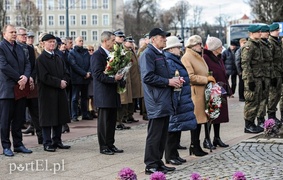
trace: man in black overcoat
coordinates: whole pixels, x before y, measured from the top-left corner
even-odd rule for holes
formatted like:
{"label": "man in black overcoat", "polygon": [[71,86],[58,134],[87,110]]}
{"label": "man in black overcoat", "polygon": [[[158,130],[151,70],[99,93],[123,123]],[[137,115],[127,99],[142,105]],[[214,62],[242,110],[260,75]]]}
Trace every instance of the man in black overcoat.
{"label": "man in black overcoat", "polygon": [[98,138],[100,149],[100,153],[108,155],[112,155],[115,153],[121,153],[124,151],[119,149],[114,146],[115,138],[114,140],[115,132],[115,128],[117,116],[117,107],[120,107],[120,96],[117,92],[117,85],[118,81],[122,79],[124,75],[116,74],[113,78],[105,74],[104,71],[107,64],[108,57],[110,52],[113,48],[115,41],[115,36],[112,32],[104,31],[101,35],[101,45],[96,52],[92,55],[91,60],[91,67],[93,78],[93,86],[95,91],[94,96],[94,104],[98,109],[98,115],[97,130]]}

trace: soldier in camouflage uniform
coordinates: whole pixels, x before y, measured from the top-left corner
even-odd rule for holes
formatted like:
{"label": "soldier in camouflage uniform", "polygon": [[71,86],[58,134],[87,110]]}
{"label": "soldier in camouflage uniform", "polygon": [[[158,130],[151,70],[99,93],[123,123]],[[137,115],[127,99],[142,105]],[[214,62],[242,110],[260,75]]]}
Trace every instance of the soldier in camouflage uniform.
{"label": "soldier in camouflage uniform", "polygon": [[259,41],[261,33],[261,26],[257,25],[252,25],[248,27],[249,33],[249,39],[242,48],[242,52],[241,56],[242,60],[242,77],[244,81],[244,89],[245,103],[244,112],[245,126],[244,133],[259,133],[264,130],[259,126],[255,125],[254,121],[258,113],[260,103],[262,94],[262,89],[265,89],[265,84],[263,81],[263,58],[261,46]]}
{"label": "soldier in camouflage uniform", "polygon": [[[258,127],[259,125],[262,129],[264,126],[264,121],[265,121],[264,117],[266,114],[266,108],[268,100],[269,91],[271,78],[275,78],[274,77],[272,69],[272,63],[273,59],[271,58],[273,57],[272,55],[270,43],[268,42],[269,32],[269,26],[265,25],[264,24],[261,28],[261,35],[260,44],[262,48],[263,60],[263,64],[265,68],[263,68],[263,75],[264,89],[262,89],[262,96],[258,112],[257,117],[258,123]],[[273,87],[277,85],[276,84],[272,84]]]}
{"label": "soldier in camouflage uniform", "polygon": [[275,23],[275,24],[270,25],[270,35],[268,40],[271,46],[271,50],[273,57],[273,65],[272,70],[274,74],[274,78],[272,79],[271,80],[271,85],[272,85],[269,92],[268,111],[267,110],[268,116],[268,118],[272,118],[276,120],[278,123],[278,119],[276,117],[277,105],[280,99],[282,88],[282,79],[283,67],[282,69],[283,62],[282,64],[283,58],[283,49],[282,49],[279,37],[279,32],[280,34],[279,28],[279,24]]}

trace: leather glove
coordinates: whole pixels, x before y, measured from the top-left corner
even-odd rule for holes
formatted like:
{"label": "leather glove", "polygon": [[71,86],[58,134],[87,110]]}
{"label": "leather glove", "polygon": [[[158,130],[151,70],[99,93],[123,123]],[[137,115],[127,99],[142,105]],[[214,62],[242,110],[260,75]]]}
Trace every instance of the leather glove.
{"label": "leather glove", "polygon": [[216,81],[214,77],[212,76],[208,76],[207,78],[209,83],[210,82],[216,83]]}
{"label": "leather glove", "polygon": [[255,83],[256,82],[250,82],[248,83],[249,89],[250,91],[254,91],[256,86]]}
{"label": "leather glove", "polygon": [[262,89],[264,92],[265,88],[265,81],[262,81]]}
{"label": "leather glove", "polygon": [[272,78],[271,81],[271,86],[276,87],[277,85],[277,78]]}

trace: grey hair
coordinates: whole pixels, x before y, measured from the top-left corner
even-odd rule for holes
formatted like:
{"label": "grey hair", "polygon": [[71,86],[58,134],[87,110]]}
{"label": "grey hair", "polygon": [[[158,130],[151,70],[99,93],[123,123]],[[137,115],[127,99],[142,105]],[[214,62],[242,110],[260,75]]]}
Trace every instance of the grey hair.
{"label": "grey hair", "polygon": [[105,42],[103,41],[111,39],[111,36],[115,34],[114,33],[110,31],[103,31],[101,35],[101,42]]}
{"label": "grey hair", "polygon": [[18,35],[20,30],[25,31],[27,31],[27,29],[23,27],[18,27],[17,29],[17,33]]}

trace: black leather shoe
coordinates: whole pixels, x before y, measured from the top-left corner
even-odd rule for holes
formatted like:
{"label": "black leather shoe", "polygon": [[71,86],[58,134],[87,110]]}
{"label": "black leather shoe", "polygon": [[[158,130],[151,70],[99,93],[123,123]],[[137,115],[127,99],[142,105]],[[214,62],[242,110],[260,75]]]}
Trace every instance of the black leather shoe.
{"label": "black leather shoe", "polygon": [[132,123],[139,122],[139,120],[135,120],[134,118],[129,118],[127,121]]}
{"label": "black leather shoe", "polygon": [[44,146],[44,151],[51,152],[55,152],[56,150],[56,148],[51,145],[48,145]]}
{"label": "black leather shoe", "polygon": [[168,172],[166,170],[162,170],[157,168],[146,168],[145,170],[145,174],[149,175],[154,173],[158,171],[160,171],[164,173],[165,174]]}
{"label": "black leather shoe", "polygon": [[87,116],[86,117],[82,117],[82,120],[93,120],[93,117]]}
{"label": "black leather shoe", "polygon": [[216,149],[216,147],[212,145],[211,140],[209,139],[204,139],[203,146],[204,148],[209,149],[214,149],[212,150]]}
{"label": "black leather shoe", "polygon": [[28,153],[32,153],[32,151],[28,149],[24,146],[20,146],[18,147],[14,147],[14,152]]}
{"label": "black leather shoe", "polygon": [[229,145],[222,142],[222,141],[219,137],[217,138],[215,137],[213,141],[213,144],[216,148],[217,145],[221,147],[229,147]]}
{"label": "black leather shoe", "polygon": [[117,153],[123,153],[125,151],[120,149],[119,149],[115,147],[111,148],[109,148],[112,152]]}
{"label": "black leather shoe", "polygon": [[182,157],[180,157],[175,158],[182,163],[188,162],[185,160],[187,159],[180,158]]}
{"label": "black leather shoe", "polygon": [[110,155],[114,155],[114,152],[109,149],[105,149],[100,151],[101,154]]}
{"label": "black leather shoe", "polygon": [[175,171],[177,169],[174,167],[170,167],[163,165],[159,168],[162,170],[171,171]]}
{"label": "black leather shoe", "polygon": [[244,131],[246,133],[259,133],[263,132],[263,129],[257,126],[252,122],[247,122],[246,120],[246,123]]}
{"label": "black leather shoe", "polygon": [[177,148],[178,149],[182,150],[186,150],[188,148],[184,146],[182,146],[179,144]]}
{"label": "black leather shoe", "polygon": [[3,153],[4,155],[9,157],[14,156],[14,154],[10,148],[7,148],[3,150]]}
{"label": "black leather shoe", "polygon": [[72,147],[68,145],[64,145],[61,143],[55,143],[57,144],[53,144],[54,149],[55,148],[64,149],[69,149]]}
{"label": "black leather shoe", "polygon": [[180,165],[183,163],[181,162],[176,159],[172,159],[168,161],[166,160],[167,165],[168,164],[176,165]]}

